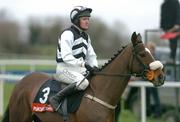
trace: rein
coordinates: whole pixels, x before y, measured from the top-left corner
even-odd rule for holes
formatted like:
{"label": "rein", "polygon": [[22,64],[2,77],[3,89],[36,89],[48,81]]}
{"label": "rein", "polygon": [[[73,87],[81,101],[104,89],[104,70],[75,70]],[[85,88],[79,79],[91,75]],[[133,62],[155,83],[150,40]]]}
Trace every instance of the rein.
{"label": "rein", "polygon": [[101,75],[106,76],[119,77],[132,76],[145,78],[145,73],[147,72],[148,68],[142,61],[137,54],[134,49],[132,50],[133,54],[132,58],[130,62],[130,66],[132,69],[132,64],[134,57],[140,62],[140,65],[141,63],[144,68],[144,72],[143,70],[142,72],[137,74],[137,73],[122,74],[114,73],[110,73],[98,72],[94,72],[95,75]]}
{"label": "rein", "polygon": [[137,74],[136,73],[130,74],[132,73],[128,74],[124,74],[112,73],[96,72],[93,73],[96,75],[101,75],[106,76],[119,77],[132,76],[139,77],[143,76],[144,72]]}
{"label": "rein", "polygon": [[[98,72],[99,71],[93,72],[93,74],[98,75],[108,76],[117,77],[133,76],[138,77],[146,78],[145,74],[148,70],[148,68],[142,61],[139,56],[133,48],[132,53],[133,55],[131,56],[130,65],[130,71],[132,70],[132,66],[134,58],[135,57],[140,63],[143,67],[144,69],[142,72],[137,74],[138,73],[131,73],[131,72],[128,74],[124,74],[112,73]],[[86,94],[85,97],[98,103],[104,106],[105,107],[109,108],[109,109],[113,110],[117,107],[115,106],[110,104],[106,102],[105,102],[98,98],[89,94]]]}

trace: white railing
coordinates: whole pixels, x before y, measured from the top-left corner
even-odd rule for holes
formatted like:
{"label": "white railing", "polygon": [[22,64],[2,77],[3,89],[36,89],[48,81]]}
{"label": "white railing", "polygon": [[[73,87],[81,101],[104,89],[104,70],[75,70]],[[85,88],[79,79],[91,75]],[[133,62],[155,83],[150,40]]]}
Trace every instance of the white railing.
{"label": "white railing", "polygon": [[[6,71],[6,66],[9,65],[17,65],[15,66],[22,65],[28,65],[29,67],[29,71],[32,72],[36,71],[36,66],[41,65],[56,66],[56,61],[54,60],[46,60],[42,59],[44,60],[37,59],[39,60],[25,59],[0,59],[0,72],[3,73]],[[100,59],[102,60],[98,60],[98,64],[101,65],[102,65],[106,62],[108,61],[105,59]]]}
{"label": "white railing", "polygon": [[1,78],[0,81],[0,116],[4,115],[3,114],[3,109],[4,105],[3,100],[4,102],[4,96],[3,98],[4,94],[4,90],[3,86],[4,88],[3,84],[3,80]]}
{"label": "white railing", "polygon": [[[28,65],[32,66],[39,65],[56,65],[56,61],[54,60],[46,60],[42,59],[44,60],[38,59],[0,59],[0,66],[13,65]],[[106,62],[108,60],[104,59],[100,59],[99,61],[98,59],[98,62],[100,65]]]}
{"label": "white railing", "polygon": [[[141,122],[146,122],[147,118],[146,117],[146,89],[145,91],[146,87],[152,87],[154,86],[150,83],[146,81],[132,81],[134,82],[130,82],[128,85],[128,86],[133,87],[140,87],[141,97]],[[3,80],[7,80],[5,79],[12,80],[19,80],[23,78],[23,76],[21,75],[11,75],[1,74],[0,77],[0,88],[1,88],[0,90],[2,90],[0,93],[0,106],[2,106],[0,111],[0,115],[4,114],[3,113]],[[172,82],[164,82],[166,83],[162,86],[160,87],[166,88],[170,88],[168,87],[175,88],[180,88],[180,82],[176,82],[170,81]]]}
{"label": "white railing", "polygon": [[[147,82],[143,81],[134,81],[136,82],[132,81],[134,82],[130,82],[128,85],[132,87],[140,87],[141,99],[141,122],[146,122],[147,118],[146,120],[146,87],[153,87],[152,83],[150,83],[146,81]],[[164,85],[160,87],[165,88],[180,88],[180,82],[170,81],[166,81]]]}

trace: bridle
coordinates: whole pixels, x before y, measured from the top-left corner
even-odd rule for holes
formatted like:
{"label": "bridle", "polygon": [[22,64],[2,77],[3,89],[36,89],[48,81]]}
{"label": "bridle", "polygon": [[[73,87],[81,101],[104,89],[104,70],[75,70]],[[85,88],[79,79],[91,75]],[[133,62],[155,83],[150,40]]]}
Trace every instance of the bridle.
{"label": "bridle", "polygon": [[[136,48],[138,47],[133,47],[132,52],[131,58],[130,61],[130,67],[129,71],[132,71],[133,64],[135,57],[137,60],[143,68],[144,70],[140,73],[132,73],[132,72],[125,74],[108,73],[98,72],[94,72],[95,75],[112,76],[110,77],[125,77],[129,76],[130,78],[130,76],[141,77],[144,79],[147,79],[146,74],[149,70],[149,66],[148,66],[145,64],[143,62],[138,53],[138,51],[136,51]],[[85,94],[85,97],[102,105],[105,107],[110,109],[113,110],[117,107],[115,106],[114,106],[94,96],[89,94]]]}
{"label": "bridle", "polygon": [[141,67],[143,67],[143,69],[141,73],[129,73],[133,76],[140,77],[146,80],[147,80],[147,76],[146,75],[147,73],[150,69],[148,65],[144,64],[144,63],[136,50],[136,47],[134,47],[132,51],[133,55],[132,57],[133,59],[131,60],[130,67],[130,71],[132,71],[132,68],[134,57],[135,57],[140,64]]}
{"label": "bridle", "polygon": [[126,74],[111,73],[98,72],[94,72],[95,75],[111,76],[114,77],[124,77],[129,76],[142,77],[143,79],[147,79],[146,76],[146,74],[149,70],[149,66],[148,66],[145,64],[144,64],[137,51],[136,52],[136,48],[135,46],[132,50],[132,55],[130,61],[130,66],[128,67],[130,67],[129,71],[132,71],[133,64],[135,57],[137,60],[143,68],[143,71],[140,73],[136,73],[130,72]]}

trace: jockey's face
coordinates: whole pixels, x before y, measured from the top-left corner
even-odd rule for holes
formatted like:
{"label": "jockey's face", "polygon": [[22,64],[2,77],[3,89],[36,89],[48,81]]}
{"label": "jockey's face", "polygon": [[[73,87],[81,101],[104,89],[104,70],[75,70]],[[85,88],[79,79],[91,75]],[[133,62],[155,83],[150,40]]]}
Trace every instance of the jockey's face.
{"label": "jockey's face", "polygon": [[89,27],[89,17],[80,17],[80,26],[83,30],[87,30]]}

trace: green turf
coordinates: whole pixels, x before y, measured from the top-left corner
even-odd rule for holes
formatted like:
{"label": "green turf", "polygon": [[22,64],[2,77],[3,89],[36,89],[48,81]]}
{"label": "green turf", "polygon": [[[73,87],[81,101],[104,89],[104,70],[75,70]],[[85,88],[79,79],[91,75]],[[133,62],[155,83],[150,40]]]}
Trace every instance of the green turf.
{"label": "green turf", "polygon": [[[133,113],[128,110],[124,110],[124,108],[121,112],[119,120],[119,122],[141,122],[140,118],[136,117]],[[160,119],[157,119],[148,117],[147,120],[147,122],[164,122]]]}
{"label": "green turf", "polygon": [[4,83],[4,108],[3,106],[4,109],[2,110],[5,110],[7,106],[10,96],[14,87],[14,83],[9,82],[5,82],[7,83]]}

